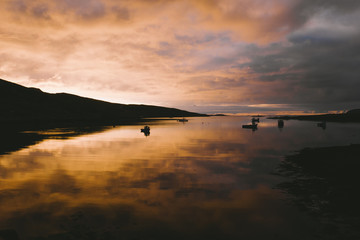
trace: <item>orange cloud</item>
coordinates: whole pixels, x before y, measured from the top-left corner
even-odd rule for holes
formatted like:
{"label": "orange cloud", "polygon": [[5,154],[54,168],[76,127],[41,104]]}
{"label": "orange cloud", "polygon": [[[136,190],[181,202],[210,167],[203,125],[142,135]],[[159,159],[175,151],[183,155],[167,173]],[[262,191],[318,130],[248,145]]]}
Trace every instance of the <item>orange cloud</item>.
{"label": "orange cloud", "polygon": [[[300,78],[297,74],[304,69],[293,69],[299,58],[293,52],[277,58],[279,54],[297,44],[306,31],[295,32],[308,20],[307,15],[320,8],[298,0],[218,0],[156,0],[152,1],[140,0],[68,0],[58,1],[36,0],[5,0],[0,3],[0,77],[12,81],[29,86],[41,88],[45,91],[58,92],[63,91],[116,102],[158,104],[170,106],[182,104],[227,103],[260,104],[269,101],[269,96],[274,96],[274,91],[282,91],[288,87],[281,79],[293,79],[297,84]],[[274,103],[288,99],[294,91],[285,91]],[[339,7],[335,1],[330,1],[331,6]],[[343,29],[343,24],[339,24],[339,29]]]}

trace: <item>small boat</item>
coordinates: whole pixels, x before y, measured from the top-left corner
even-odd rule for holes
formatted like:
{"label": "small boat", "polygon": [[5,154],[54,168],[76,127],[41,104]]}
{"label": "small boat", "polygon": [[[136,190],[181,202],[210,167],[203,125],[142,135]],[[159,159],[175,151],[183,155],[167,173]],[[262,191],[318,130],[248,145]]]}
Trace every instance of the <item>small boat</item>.
{"label": "small boat", "polygon": [[188,122],[188,120],[184,118],[182,119],[178,119],[178,122]]}
{"label": "small boat", "polygon": [[253,129],[257,129],[257,125],[259,124],[249,124],[247,125],[242,125],[242,128]]}
{"label": "small boat", "polygon": [[150,133],[150,127],[149,126],[145,126],[145,127],[141,129],[141,133],[142,132],[145,134]]}
{"label": "small boat", "polygon": [[278,128],[283,128],[284,126],[284,121],[281,119],[279,119],[278,122]]}
{"label": "small boat", "polygon": [[324,121],[320,123],[317,123],[317,126],[322,128],[325,129],[326,129],[326,122]]}
{"label": "small boat", "polygon": [[252,120],[250,121],[254,122],[252,123],[259,122],[259,118],[252,118]]}

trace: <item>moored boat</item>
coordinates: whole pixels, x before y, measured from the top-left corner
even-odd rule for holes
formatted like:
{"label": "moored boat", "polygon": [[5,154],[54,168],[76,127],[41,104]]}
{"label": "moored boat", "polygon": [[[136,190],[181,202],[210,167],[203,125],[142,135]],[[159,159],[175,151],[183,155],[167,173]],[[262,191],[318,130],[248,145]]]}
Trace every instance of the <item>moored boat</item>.
{"label": "moored boat", "polygon": [[325,129],[326,129],[326,122],[324,121],[320,123],[317,123],[317,126],[322,128]]}
{"label": "moored boat", "polygon": [[253,129],[257,129],[257,125],[259,124],[248,124],[246,125],[242,125],[242,128]]}
{"label": "moored boat", "polygon": [[284,126],[284,121],[281,119],[279,119],[278,122],[278,128],[283,128]]}
{"label": "moored boat", "polygon": [[150,127],[149,126],[145,126],[145,127],[141,129],[141,133],[142,131],[147,137],[150,133]]}
{"label": "moored boat", "polygon": [[182,119],[178,119],[178,122],[188,122],[188,120],[184,118]]}
{"label": "moored boat", "polygon": [[251,123],[259,122],[259,118],[255,118],[253,117],[251,121],[253,122]]}

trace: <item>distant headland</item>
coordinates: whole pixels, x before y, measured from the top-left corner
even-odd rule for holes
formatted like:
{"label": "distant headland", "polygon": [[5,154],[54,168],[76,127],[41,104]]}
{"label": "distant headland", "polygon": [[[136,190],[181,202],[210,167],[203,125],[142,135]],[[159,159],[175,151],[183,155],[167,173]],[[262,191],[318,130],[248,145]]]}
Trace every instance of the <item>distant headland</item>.
{"label": "distant headland", "polygon": [[53,94],[44,92],[39,89],[26,87],[4,80],[0,79],[0,123],[5,124],[24,124],[35,125],[52,124],[50,125],[63,124],[108,124],[113,125],[137,121],[145,118],[160,117],[186,117],[207,116],[207,115],[171,108],[150,105],[120,104],[82,97],[66,93],[59,93]]}
{"label": "distant headland", "polygon": [[360,109],[352,109],[354,110],[350,110],[345,113],[337,114],[331,114],[311,115],[307,115],[287,116],[279,116],[269,117],[269,119],[273,119],[294,120],[301,120],[314,121],[318,121],[327,122],[325,121],[332,122],[360,122]]}

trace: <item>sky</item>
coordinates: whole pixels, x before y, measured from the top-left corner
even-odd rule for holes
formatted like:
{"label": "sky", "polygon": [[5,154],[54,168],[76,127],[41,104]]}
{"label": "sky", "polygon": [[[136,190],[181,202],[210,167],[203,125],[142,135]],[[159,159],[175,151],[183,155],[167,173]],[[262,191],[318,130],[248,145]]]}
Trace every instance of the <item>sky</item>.
{"label": "sky", "polygon": [[0,0],[0,78],[29,87],[35,87],[47,92],[64,92],[119,103],[147,104],[174,107],[205,113],[301,112],[306,113],[336,111],[341,111],[360,107],[360,0],[119,0]]}

